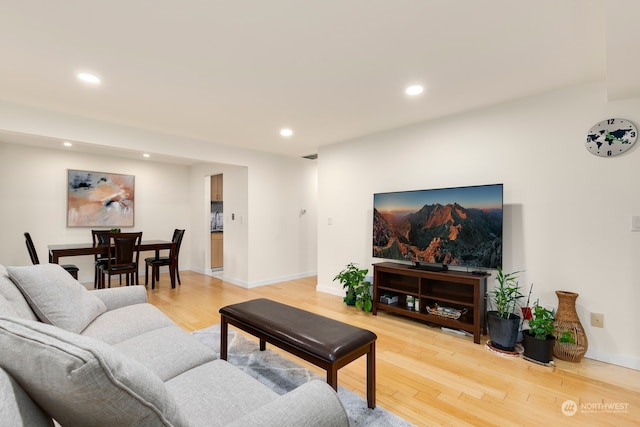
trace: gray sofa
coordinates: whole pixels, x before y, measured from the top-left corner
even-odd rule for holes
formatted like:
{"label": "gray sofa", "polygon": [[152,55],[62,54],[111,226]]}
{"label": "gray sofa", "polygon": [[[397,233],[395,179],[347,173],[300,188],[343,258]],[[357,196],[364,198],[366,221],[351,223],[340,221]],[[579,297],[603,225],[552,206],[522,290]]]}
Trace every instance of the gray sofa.
{"label": "gray sofa", "polygon": [[332,388],[322,381],[311,381],[280,397],[256,380],[224,361],[216,359],[212,351],[179,327],[152,305],[146,303],[146,288],[137,286],[89,291],[55,263],[20,267],[0,267],[0,418],[2,425],[49,426],[57,423],[63,426],[214,426],[223,425],[246,426],[347,426],[348,420],[343,407]]}

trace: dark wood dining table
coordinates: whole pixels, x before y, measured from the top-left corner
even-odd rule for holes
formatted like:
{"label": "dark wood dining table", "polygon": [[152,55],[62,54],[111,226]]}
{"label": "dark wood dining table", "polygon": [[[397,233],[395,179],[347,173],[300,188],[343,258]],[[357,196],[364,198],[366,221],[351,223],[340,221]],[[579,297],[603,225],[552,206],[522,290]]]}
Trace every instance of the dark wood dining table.
{"label": "dark wood dining table", "polygon": [[[58,244],[48,245],[49,259],[49,263],[59,263],[59,259],[63,257],[67,257],[87,255],[107,254],[107,247],[103,246],[95,246],[90,242],[88,243]],[[159,250],[169,250],[171,259],[170,271],[171,287],[175,289],[176,268],[177,264],[175,243],[173,241],[159,240],[143,240],[140,247],[140,251],[155,251],[155,256],[159,257]]]}

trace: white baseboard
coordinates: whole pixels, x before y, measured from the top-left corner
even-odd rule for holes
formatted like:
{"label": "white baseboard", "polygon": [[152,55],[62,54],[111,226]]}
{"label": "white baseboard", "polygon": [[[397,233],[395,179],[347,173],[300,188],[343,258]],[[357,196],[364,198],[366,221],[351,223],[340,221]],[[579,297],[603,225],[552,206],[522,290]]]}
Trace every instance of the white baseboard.
{"label": "white baseboard", "polygon": [[640,358],[618,354],[608,352],[593,348],[589,348],[586,353],[584,357],[587,358],[607,363],[632,369],[636,370],[640,370]]}
{"label": "white baseboard", "polygon": [[[301,273],[293,275],[265,280],[246,283],[246,288],[253,288],[268,285],[274,284],[286,281],[294,280],[314,276],[318,274],[315,272],[309,272],[305,273]],[[224,277],[223,276],[223,280],[228,281],[228,278]]]}
{"label": "white baseboard", "polygon": [[[248,289],[274,284],[286,281],[294,280],[302,278],[309,277],[317,275],[317,272],[308,272],[294,275],[287,276],[265,280],[259,281],[249,282],[240,280],[224,275],[224,273],[220,276],[216,276],[225,282],[241,287]],[[202,274],[211,275],[203,269],[197,268],[189,268],[190,270]]]}
{"label": "white baseboard", "polygon": [[345,291],[341,289],[336,289],[335,287],[325,286],[318,285],[316,288],[316,291],[325,293],[342,297],[344,297],[345,293]]}

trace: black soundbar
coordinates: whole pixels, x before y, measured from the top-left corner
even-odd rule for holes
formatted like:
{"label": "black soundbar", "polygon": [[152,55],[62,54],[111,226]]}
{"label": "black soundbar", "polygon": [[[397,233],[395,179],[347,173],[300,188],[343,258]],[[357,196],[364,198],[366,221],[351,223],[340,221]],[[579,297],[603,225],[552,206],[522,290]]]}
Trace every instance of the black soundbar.
{"label": "black soundbar", "polygon": [[445,264],[420,264],[420,262],[414,262],[414,266],[409,266],[410,269],[414,269],[418,270],[436,272],[447,271],[448,269],[447,265]]}

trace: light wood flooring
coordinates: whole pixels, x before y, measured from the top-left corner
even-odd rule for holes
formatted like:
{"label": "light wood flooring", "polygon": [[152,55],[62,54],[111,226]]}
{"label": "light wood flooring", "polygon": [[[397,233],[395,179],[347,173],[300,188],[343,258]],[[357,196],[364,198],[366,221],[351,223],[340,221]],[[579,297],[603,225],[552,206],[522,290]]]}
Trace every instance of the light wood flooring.
{"label": "light wood flooring", "polygon": [[[183,328],[192,331],[219,323],[219,307],[259,297],[265,297],[370,330],[377,334],[377,404],[419,426],[449,425],[454,426],[551,426],[578,425],[623,427],[640,425],[640,372],[587,359],[576,364],[557,360],[554,368],[537,365],[520,358],[503,357],[490,351],[483,345],[474,344],[471,337],[450,334],[416,321],[382,312],[375,316],[345,305],[339,297],[315,291],[316,277],[290,281],[249,290],[223,282],[219,279],[184,270],[181,274],[182,285],[172,290],[167,275],[163,274],[155,290],[148,289],[148,301],[164,312]],[[339,370],[338,384],[366,398],[365,361],[364,357]],[[563,415],[561,404],[568,400],[576,402],[577,413],[572,416]],[[293,356],[282,354],[324,376],[324,371]]]}

